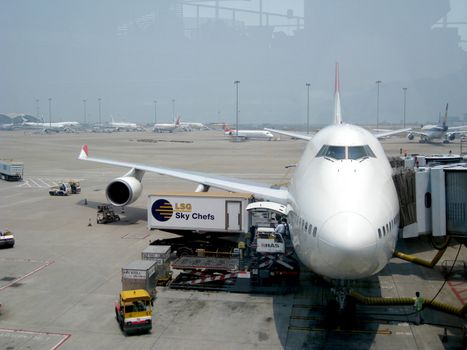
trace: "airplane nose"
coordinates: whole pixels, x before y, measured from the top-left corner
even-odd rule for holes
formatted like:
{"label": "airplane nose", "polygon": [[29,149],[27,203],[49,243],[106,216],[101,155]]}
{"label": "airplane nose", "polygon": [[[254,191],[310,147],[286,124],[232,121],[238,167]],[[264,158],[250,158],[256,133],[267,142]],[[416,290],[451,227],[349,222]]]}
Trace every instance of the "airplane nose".
{"label": "airplane nose", "polygon": [[366,218],[356,213],[350,212],[342,212],[331,217],[327,220],[319,231],[319,251],[320,255],[325,262],[329,271],[335,271],[335,278],[358,278],[370,274],[375,273],[378,267],[376,251],[377,235],[376,230]]}

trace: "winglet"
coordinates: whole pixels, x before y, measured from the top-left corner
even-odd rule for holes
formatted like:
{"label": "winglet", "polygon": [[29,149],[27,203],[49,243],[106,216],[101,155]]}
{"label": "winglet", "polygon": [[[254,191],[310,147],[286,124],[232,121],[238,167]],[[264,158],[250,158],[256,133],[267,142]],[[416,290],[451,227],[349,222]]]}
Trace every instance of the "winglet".
{"label": "winglet", "polygon": [[85,160],[88,158],[88,145],[83,145],[83,146],[79,155],[78,159]]}
{"label": "winglet", "polygon": [[339,65],[340,64],[336,63],[335,80],[335,94],[334,99],[335,97],[334,104],[335,102],[334,111],[334,124],[341,124],[342,122],[341,108],[340,99],[340,88],[339,69]]}

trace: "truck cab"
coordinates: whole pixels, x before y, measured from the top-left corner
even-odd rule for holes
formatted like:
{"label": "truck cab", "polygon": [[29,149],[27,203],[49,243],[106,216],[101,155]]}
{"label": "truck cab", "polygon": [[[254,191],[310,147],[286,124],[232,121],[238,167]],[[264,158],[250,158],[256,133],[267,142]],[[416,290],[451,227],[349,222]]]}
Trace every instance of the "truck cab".
{"label": "truck cab", "polygon": [[152,328],[152,311],[153,299],[147,291],[143,289],[133,290],[121,291],[119,295],[119,299],[115,306],[116,319],[119,324],[122,331],[126,333],[134,331],[150,331]]}
{"label": "truck cab", "polygon": [[285,254],[285,244],[284,239],[280,233],[275,232],[274,228],[259,227],[256,231],[256,235],[255,240],[257,253],[261,253],[263,254],[267,253],[280,254]]}

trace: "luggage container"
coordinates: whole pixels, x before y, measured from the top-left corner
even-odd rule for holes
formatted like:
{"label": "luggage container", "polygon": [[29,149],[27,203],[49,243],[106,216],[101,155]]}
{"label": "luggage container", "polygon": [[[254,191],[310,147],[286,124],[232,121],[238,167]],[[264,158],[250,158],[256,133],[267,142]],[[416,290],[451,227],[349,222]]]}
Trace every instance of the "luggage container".
{"label": "luggage container", "polygon": [[23,176],[24,167],[24,163],[12,160],[0,160],[0,179],[3,179],[7,181],[18,181],[22,180]]}
{"label": "luggage container", "polygon": [[146,260],[138,260],[130,263],[122,268],[122,290],[124,291],[128,290],[143,289],[147,291],[150,295],[154,297],[156,292],[155,288],[157,281],[156,265],[154,261]]}

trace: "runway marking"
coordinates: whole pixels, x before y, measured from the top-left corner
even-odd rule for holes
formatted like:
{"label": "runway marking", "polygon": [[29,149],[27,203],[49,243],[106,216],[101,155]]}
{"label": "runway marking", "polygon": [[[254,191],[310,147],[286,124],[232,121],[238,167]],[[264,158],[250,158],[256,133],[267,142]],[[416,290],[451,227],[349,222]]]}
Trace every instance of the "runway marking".
{"label": "runway marking", "polygon": [[456,297],[461,303],[463,306],[467,301],[467,282],[461,281],[455,281],[457,282],[452,281],[448,281],[448,284]]}
{"label": "runway marking", "polygon": [[[17,185],[16,186],[16,187],[21,188],[49,188],[53,186],[58,186],[59,183],[66,182],[70,180],[71,179],[63,179],[43,177],[32,177],[28,178],[24,178],[22,183]],[[80,182],[84,180],[85,179],[76,179],[78,180],[75,180]]]}
{"label": "runway marking", "polygon": [[[42,264],[42,265],[30,272],[25,275],[14,280],[2,287],[0,287],[0,292],[10,287],[16,283],[17,283],[37,272],[54,263],[54,261],[47,261]],[[33,261],[25,261],[28,262],[35,262]]]}
{"label": "runway marking", "polygon": [[0,335],[2,333],[1,332],[15,334],[27,335],[34,336],[57,336],[61,337],[60,341],[51,348],[50,350],[56,350],[60,348],[71,336],[71,334],[64,333],[48,332],[43,332],[35,331],[20,329],[0,328]]}
{"label": "runway marking", "polygon": [[124,235],[120,238],[125,239],[144,239],[150,236],[149,235],[148,233],[129,233]]}

